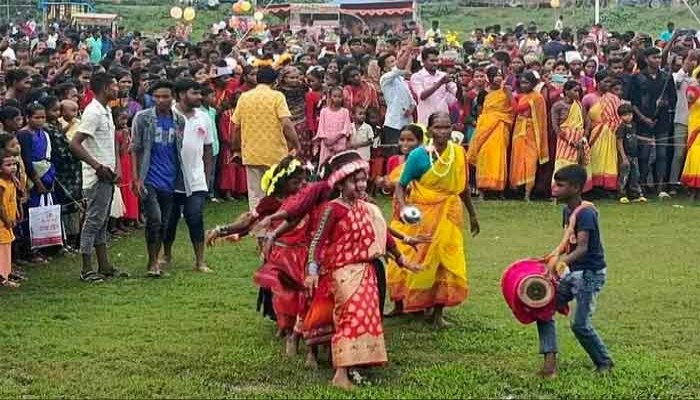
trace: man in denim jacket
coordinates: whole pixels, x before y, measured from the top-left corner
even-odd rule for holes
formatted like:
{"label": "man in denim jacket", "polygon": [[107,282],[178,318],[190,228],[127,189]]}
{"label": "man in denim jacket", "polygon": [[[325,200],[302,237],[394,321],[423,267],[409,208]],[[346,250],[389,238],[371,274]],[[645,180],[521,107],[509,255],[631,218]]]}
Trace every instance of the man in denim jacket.
{"label": "man in denim jacket", "polygon": [[181,153],[185,124],[184,118],[172,112],[174,93],[173,85],[167,81],[158,81],[151,86],[150,92],[155,102],[155,106],[142,111],[135,115],[132,125],[132,145],[131,149],[133,160],[134,191],[140,195],[142,212],[145,219],[145,229],[148,255],[147,276],[156,278],[162,276],[158,257],[167,225],[173,206],[175,187],[178,176],[182,176],[182,164]]}

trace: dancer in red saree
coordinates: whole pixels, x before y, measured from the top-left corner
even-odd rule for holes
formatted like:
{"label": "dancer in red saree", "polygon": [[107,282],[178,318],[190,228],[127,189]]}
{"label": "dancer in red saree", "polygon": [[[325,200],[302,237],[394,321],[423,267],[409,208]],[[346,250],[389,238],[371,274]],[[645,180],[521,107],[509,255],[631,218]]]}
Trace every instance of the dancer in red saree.
{"label": "dancer in red saree", "polygon": [[[234,241],[254,229],[264,229],[267,233],[263,252],[265,261],[254,276],[254,280],[261,289],[272,294],[271,303],[278,328],[279,335],[287,337],[287,353],[292,356],[296,350],[297,335],[292,334],[298,317],[302,317],[305,306],[304,273],[308,251],[307,216],[292,224],[286,221],[272,221],[270,226],[260,220],[260,212],[246,213],[233,224],[223,227],[219,227],[209,233],[207,242],[211,244],[221,237]],[[272,204],[276,203],[278,208],[288,202],[293,201],[293,197],[305,183],[306,172],[300,160],[289,156],[270,168],[263,176],[261,186],[267,195],[260,204],[271,204],[264,211],[267,216],[276,210]]]}
{"label": "dancer in red saree", "polygon": [[369,166],[355,151],[337,154],[329,163],[331,172],[327,179],[329,186],[334,188],[340,195],[319,208],[321,217],[309,247],[309,263],[305,285],[311,291],[315,292],[303,326],[308,329],[323,327],[323,319],[332,316],[333,331],[331,342],[333,364],[336,372],[331,384],[346,389],[353,387],[348,375],[348,367],[368,365],[381,365],[387,362],[378,292],[377,281],[372,261],[389,252],[394,256],[400,266],[416,271],[420,268],[408,264],[399,253],[378,207],[363,200],[367,185]]}

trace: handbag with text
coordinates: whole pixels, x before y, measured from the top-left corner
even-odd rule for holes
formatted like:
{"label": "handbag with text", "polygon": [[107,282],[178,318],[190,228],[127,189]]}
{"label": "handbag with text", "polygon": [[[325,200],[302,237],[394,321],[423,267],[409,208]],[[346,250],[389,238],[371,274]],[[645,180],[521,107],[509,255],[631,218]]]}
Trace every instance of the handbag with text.
{"label": "handbag with text", "polygon": [[63,246],[63,240],[61,214],[61,205],[53,205],[53,200],[51,195],[42,195],[40,201],[40,205],[29,209],[29,224],[31,244],[31,250],[54,246]]}

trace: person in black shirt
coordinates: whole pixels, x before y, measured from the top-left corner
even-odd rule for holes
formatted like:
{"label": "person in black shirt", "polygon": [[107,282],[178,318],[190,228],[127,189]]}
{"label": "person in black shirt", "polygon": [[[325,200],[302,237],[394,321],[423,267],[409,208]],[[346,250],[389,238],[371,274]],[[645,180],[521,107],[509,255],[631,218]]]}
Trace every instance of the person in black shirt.
{"label": "person in black shirt", "polygon": [[635,111],[639,141],[639,152],[640,182],[645,183],[652,168],[650,164],[651,152],[655,148],[656,161],[653,166],[654,180],[660,199],[671,197],[665,192],[665,183],[668,179],[669,167],[669,146],[671,135],[671,120],[669,112],[669,107],[675,107],[676,97],[675,89],[671,75],[659,68],[661,61],[660,50],[656,48],[646,48],[644,52],[646,66],[641,73],[634,77],[631,83],[630,99]]}
{"label": "person in black shirt", "polygon": [[619,199],[620,203],[626,204],[630,202],[630,198],[636,202],[646,202],[647,200],[641,194],[641,189],[639,181],[638,142],[634,120],[634,109],[630,104],[625,103],[619,106],[618,111],[621,121],[616,133],[617,139],[617,148],[619,157],[619,171],[618,175],[619,193]]}

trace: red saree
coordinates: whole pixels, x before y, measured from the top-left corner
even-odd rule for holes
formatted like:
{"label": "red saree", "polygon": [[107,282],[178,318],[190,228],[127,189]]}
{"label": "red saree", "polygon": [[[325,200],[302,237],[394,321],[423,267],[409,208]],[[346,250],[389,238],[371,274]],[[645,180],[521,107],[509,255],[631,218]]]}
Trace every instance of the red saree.
{"label": "red saree", "polygon": [[219,134],[221,139],[221,143],[219,159],[219,172],[218,189],[222,192],[227,192],[234,196],[238,195],[241,196],[247,194],[247,181],[245,168],[241,163],[240,157],[235,154],[232,147],[233,135],[233,124],[232,119],[233,109],[225,110],[219,121]]}
{"label": "red saree", "polygon": [[[385,252],[387,236],[386,225],[377,206],[359,200],[350,206],[335,200],[323,207],[322,215],[315,240],[310,249],[322,266],[320,282],[304,322],[305,332],[314,332],[317,338],[321,337],[324,319],[328,327],[328,319],[332,317],[333,333],[331,339],[333,363],[334,367],[346,367],[363,365],[376,365],[385,363],[387,359],[383,333],[382,318],[379,310],[377,281],[371,261]],[[309,343],[309,335],[304,335]]]}
{"label": "red saree", "polygon": [[305,269],[308,251],[308,236],[307,231],[309,218],[305,217],[293,228],[279,237],[273,245],[269,257],[256,273],[253,280],[261,287],[272,291],[272,303],[277,319],[277,324],[280,330],[290,330],[294,328],[298,317],[303,316],[305,307],[304,269]]}

